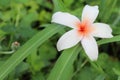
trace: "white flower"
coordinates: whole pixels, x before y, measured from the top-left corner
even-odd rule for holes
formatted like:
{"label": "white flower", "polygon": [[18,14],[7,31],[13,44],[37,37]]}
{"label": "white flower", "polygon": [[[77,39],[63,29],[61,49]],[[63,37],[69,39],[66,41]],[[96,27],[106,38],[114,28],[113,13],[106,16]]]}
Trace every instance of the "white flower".
{"label": "white flower", "polygon": [[83,10],[82,17],[81,21],[75,16],[68,13],[62,12],[57,12],[53,14],[52,18],[52,22],[58,23],[69,27],[74,29],[67,32],[58,40],[57,47],[58,51],[62,51],[61,50],[69,48],[74,46],[79,42],[81,41],[81,43],[85,51],[89,58],[93,61],[93,60],[97,60],[98,56],[98,47],[96,42],[94,38],[95,37],[105,38],[109,38],[113,37],[111,33],[112,33],[112,30],[109,25],[102,23],[93,23],[98,15],[99,12],[98,7],[99,6],[92,6],[86,5]]}

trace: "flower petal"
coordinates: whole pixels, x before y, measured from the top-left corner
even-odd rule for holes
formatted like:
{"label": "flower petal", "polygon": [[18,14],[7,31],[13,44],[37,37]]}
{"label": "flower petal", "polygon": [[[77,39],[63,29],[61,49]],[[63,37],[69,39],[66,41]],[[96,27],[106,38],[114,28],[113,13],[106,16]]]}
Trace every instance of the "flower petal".
{"label": "flower petal", "polygon": [[91,6],[87,5],[83,8],[82,17],[82,21],[86,21],[86,20],[92,23],[93,23],[98,15],[99,12],[98,7],[99,6]]}
{"label": "flower petal", "polygon": [[58,12],[54,13],[52,17],[52,21],[51,22],[59,23],[60,24],[73,28],[77,28],[76,25],[76,23],[79,23],[80,21],[77,17],[68,13],[62,12]]}
{"label": "flower petal", "polygon": [[93,26],[95,30],[94,30],[92,35],[96,37],[105,38],[110,38],[114,36],[111,34],[112,32],[112,30],[109,25],[102,23],[94,23]]}
{"label": "flower petal", "polygon": [[85,37],[84,37],[81,42],[82,45],[87,55],[90,59],[90,60],[95,61],[93,60],[97,60],[98,56],[98,49],[97,44],[95,40],[92,36],[87,37],[89,36]]}
{"label": "flower petal", "polygon": [[75,46],[82,38],[83,37],[79,35],[76,30],[72,29],[74,30],[71,30],[67,32],[59,39],[57,43],[57,47],[58,51],[62,51],[61,50],[69,48]]}

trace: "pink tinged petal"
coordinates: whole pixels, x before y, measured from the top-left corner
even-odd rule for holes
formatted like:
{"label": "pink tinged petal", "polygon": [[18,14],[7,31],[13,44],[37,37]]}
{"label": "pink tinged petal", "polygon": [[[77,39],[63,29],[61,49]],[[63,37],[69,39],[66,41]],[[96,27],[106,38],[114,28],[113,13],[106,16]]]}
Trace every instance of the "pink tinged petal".
{"label": "pink tinged petal", "polygon": [[70,48],[76,45],[82,38],[82,36],[80,36],[76,30],[71,30],[67,32],[58,40],[57,44],[57,48],[59,52],[60,51],[64,49]]}
{"label": "pink tinged petal", "polygon": [[96,37],[105,38],[109,38],[113,37],[112,32],[112,30],[109,25],[102,23],[95,23],[93,24],[94,30],[92,35]]}
{"label": "pink tinged petal", "polygon": [[99,12],[98,7],[99,6],[91,6],[87,5],[83,8],[82,17],[82,21],[86,21],[86,20],[92,23],[93,23],[98,15]]}
{"label": "pink tinged petal", "polygon": [[98,48],[97,44],[95,40],[92,36],[86,36],[88,37],[84,37],[81,42],[82,45],[87,55],[90,59],[90,60],[95,61],[93,60],[97,60],[98,56]]}
{"label": "pink tinged petal", "polygon": [[53,22],[67,26],[73,28],[77,28],[77,27],[76,23],[80,23],[80,20],[75,16],[68,13],[62,12],[58,12],[54,13],[52,17],[52,21],[50,22]]}

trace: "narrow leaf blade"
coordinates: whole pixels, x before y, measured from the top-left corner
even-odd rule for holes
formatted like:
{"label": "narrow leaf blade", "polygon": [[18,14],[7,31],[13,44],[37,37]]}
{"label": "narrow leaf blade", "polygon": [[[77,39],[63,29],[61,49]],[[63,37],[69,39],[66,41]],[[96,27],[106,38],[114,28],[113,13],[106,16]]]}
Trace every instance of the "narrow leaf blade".
{"label": "narrow leaf blade", "polygon": [[71,76],[69,74],[71,67],[73,67],[73,63],[77,56],[80,50],[80,49],[77,45],[76,47],[65,50],[61,55],[57,61],[49,76],[48,79],[49,80],[70,80]]}
{"label": "narrow leaf blade", "polygon": [[104,39],[97,41],[98,45],[100,45],[108,43],[116,42],[120,41],[120,35],[118,35],[111,38],[105,39]]}

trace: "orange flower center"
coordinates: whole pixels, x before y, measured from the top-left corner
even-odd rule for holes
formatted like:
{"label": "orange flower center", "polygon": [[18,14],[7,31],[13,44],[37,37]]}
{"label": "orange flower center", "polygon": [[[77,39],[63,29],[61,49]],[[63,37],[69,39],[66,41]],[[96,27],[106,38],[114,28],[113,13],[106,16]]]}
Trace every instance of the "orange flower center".
{"label": "orange flower center", "polygon": [[87,22],[83,22],[79,23],[81,22],[77,23],[78,31],[79,34],[85,36],[89,35],[93,30],[93,28],[90,23],[89,23],[86,21]]}
{"label": "orange flower center", "polygon": [[79,27],[78,31],[83,33],[87,33],[85,32],[87,31],[85,26],[83,25],[79,25]]}

